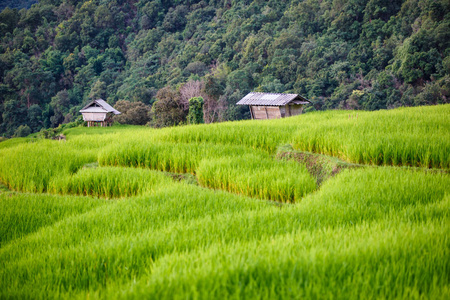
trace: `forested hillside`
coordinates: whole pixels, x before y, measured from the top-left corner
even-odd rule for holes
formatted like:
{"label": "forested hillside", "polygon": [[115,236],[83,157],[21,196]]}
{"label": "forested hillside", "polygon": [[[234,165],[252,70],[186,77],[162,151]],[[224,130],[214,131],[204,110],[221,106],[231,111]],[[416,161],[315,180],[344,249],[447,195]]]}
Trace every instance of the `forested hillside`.
{"label": "forested hillside", "polygon": [[311,110],[336,108],[373,110],[403,106],[448,103],[450,94],[450,3],[446,0],[333,0],[313,1],[285,0],[254,1],[218,0],[203,1],[187,0],[92,0],[86,1],[64,0],[42,0],[27,10],[5,9],[0,13],[0,124],[0,134],[12,137],[20,125],[27,124],[33,132],[79,118],[78,110],[91,99],[103,98],[113,105],[120,99],[152,105],[150,125],[163,126],[186,122],[186,101],[195,95],[205,98],[204,119],[208,122],[248,118],[248,108],[236,108],[235,103],[249,91],[301,93],[312,101]]}
{"label": "forested hillside", "polygon": [[37,0],[4,0],[0,1],[0,11],[7,7],[12,8],[22,9],[23,8],[30,8],[32,4],[34,4],[38,2]]}

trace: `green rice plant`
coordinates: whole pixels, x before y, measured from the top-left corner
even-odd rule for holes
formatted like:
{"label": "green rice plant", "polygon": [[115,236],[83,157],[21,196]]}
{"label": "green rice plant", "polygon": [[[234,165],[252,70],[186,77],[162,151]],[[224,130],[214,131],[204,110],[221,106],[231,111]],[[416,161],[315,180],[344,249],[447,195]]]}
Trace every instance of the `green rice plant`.
{"label": "green rice plant", "polygon": [[51,178],[55,176],[59,177],[71,174],[75,172],[85,164],[96,160],[96,153],[92,151],[78,151],[66,146],[66,144],[55,141],[45,140],[38,141],[40,142],[29,144],[22,144],[6,149],[1,150],[0,161],[0,180],[13,190],[31,192],[46,192]]}
{"label": "green rice plant", "polygon": [[[175,183],[165,186],[152,194],[115,202],[63,220],[23,239],[0,249],[0,285],[7,286],[1,295],[22,297],[33,295],[53,295],[73,298],[74,294],[107,297],[125,291],[124,297],[141,297],[144,293],[156,298],[184,298],[196,293],[206,298],[240,292],[242,282],[248,282],[244,297],[279,296],[289,298],[289,291],[312,296],[329,291],[330,295],[381,297],[389,295],[389,289],[394,288],[401,294],[421,291],[430,297],[443,292],[443,283],[432,278],[443,278],[442,264],[447,256],[445,233],[448,229],[449,209],[448,187],[445,175],[390,168],[369,168],[341,173],[331,180],[336,183],[321,186],[330,190],[322,196],[322,190],[308,196],[298,204],[279,207],[263,201],[255,201],[218,191],[207,190],[195,186]],[[396,196],[413,186],[424,191],[416,195],[412,193],[397,201]],[[382,177],[377,186],[365,193],[363,187],[374,183],[374,178]],[[365,196],[373,203],[368,214],[364,208],[367,204],[360,204]],[[368,279],[379,288],[366,290],[363,280]],[[353,171],[360,180],[358,184],[348,178]],[[384,282],[381,275],[386,272],[395,274]],[[315,282],[316,290],[298,282]],[[423,260],[423,253],[433,252],[435,256]],[[187,290],[189,279],[193,288]],[[388,175],[391,170],[396,171],[393,176]],[[419,275],[420,281],[412,280]]]}
{"label": "green rice plant", "polygon": [[[190,185],[174,184],[171,188],[162,189],[151,195],[120,201],[109,202],[108,205],[75,216],[71,216],[53,226],[45,228],[24,239],[0,249],[0,282],[9,282],[8,287],[30,279],[29,274],[39,275],[34,279],[36,284],[48,282],[44,285],[61,285],[63,281],[67,280],[66,284],[74,289],[85,287],[87,281],[94,287],[100,275],[95,273],[95,268],[103,264],[97,260],[108,260],[108,267],[122,268],[110,273],[109,278],[129,276],[128,270],[133,273],[145,272],[144,268],[156,253],[173,249],[171,244],[167,246],[154,242],[162,239],[166,240],[164,232],[169,224],[178,224],[172,228],[174,233],[178,230],[184,230],[185,223],[191,220],[209,218],[213,215],[229,214],[234,212],[243,213],[247,211],[264,209],[268,204],[261,202],[256,202],[223,192],[215,192]],[[86,266],[81,269],[64,267],[72,263]],[[100,253],[106,249],[111,257],[105,257]],[[117,257],[120,261],[115,265],[111,256]],[[30,251],[34,253],[33,263],[30,263]],[[123,265],[122,257],[127,264],[131,260],[133,265]],[[78,257],[72,260],[74,254]]]}
{"label": "green rice plant", "polygon": [[[97,152],[105,148],[109,147],[113,145],[119,145],[129,140],[129,138],[140,132],[146,132],[150,130],[149,128],[135,128],[131,129],[127,127],[118,131],[98,131],[98,134],[95,134],[97,131],[87,134],[81,134],[77,135],[68,133],[67,141],[64,146],[80,151],[93,150]],[[87,128],[90,129],[96,129],[102,127],[95,127],[93,128]]]}
{"label": "green rice plant", "polygon": [[[141,128],[85,128],[68,130],[68,142],[40,141],[32,144],[19,143],[0,149],[0,179],[11,188],[23,191],[53,192],[65,195],[39,195],[8,192],[0,194],[0,298],[207,298],[328,298],[353,299],[370,298],[443,299],[449,298],[450,246],[448,236],[450,213],[450,176],[444,171],[387,167],[370,167],[346,170],[324,181],[319,190],[305,168],[293,162],[277,161],[271,157],[278,145],[292,142],[299,148],[306,147],[346,159],[371,164],[431,166],[445,167],[449,105],[368,113],[341,111],[319,112],[281,120],[232,122],[220,124],[159,129]],[[165,171],[195,174],[206,188],[173,181],[163,173],[126,166],[142,167]],[[110,201],[67,195],[72,193],[123,199]],[[288,205],[243,196],[295,202]],[[96,162],[105,167],[83,168],[86,164]]]}
{"label": "green rice plant", "polygon": [[351,228],[327,229],[311,232],[301,232],[266,238],[258,241],[226,244],[218,243],[210,247],[191,252],[176,252],[161,259],[152,265],[150,273],[137,282],[130,282],[119,287],[115,286],[107,290],[109,296],[117,295],[118,290],[122,291],[121,298],[135,298],[146,297],[158,299],[182,299],[186,298],[213,299],[290,299],[294,298],[321,299],[362,299],[385,298],[422,299],[446,299],[449,295],[447,276],[450,263],[450,245],[448,239],[449,224],[439,224],[431,223],[417,224],[381,222],[373,224],[362,224]]}
{"label": "green rice plant", "polygon": [[169,177],[159,172],[149,170],[117,167],[103,167],[101,168],[85,168],[72,175],[53,179],[49,185],[49,191],[54,193],[67,194],[89,195],[98,197],[115,198],[120,198],[133,196],[144,193],[152,192],[157,188],[172,181]]}
{"label": "green rice plant", "polygon": [[11,138],[13,139],[9,139],[0,142],[0,149],[3,149],[13,147],[17,145],[31,142],[33,141],[29,138]]}
{"label": "green rice plant", "polygon": [[[301,274],[296,274],[296,279],[310,280],[312,275],[322,288],[316,290],[323,292],[327,284],[339,286],[344,278],[337,276],[339,269],[348,267],[348,261],[354,261],[352,270],[346,270],[353,276],[348,288],[355,284],[362,293],[363,288],[357,282],[366,278],[362,273],[368,272],[367,276],[378,276],[372,272],[378,267],[383,270],[396,268],[393,260],[406,270],[401,275],[397,273],[386,283],[378,282],[378,286],[397,285],[396,288],[409,288],[404,282],[412,276],[422,274],[429,264],[433,264],[433,268],[426,271],[429,278],[421,280],[420,289],[442,289],[442,282],[433,283],[432,276],[443,276],[438,259],[445,258],[445,253],[424,262],[422,254],[412,251],[406,243],[403,251],[422,260],[423,269],[414,269],[414,260],[389,258],[396,248],[379,253],[378,245],[393,242],[386,239],[391,230],[427,231],[429,249],[422,249],[425,253],[433,248],[432,244],[442,247],[443,236],[428,228],[433,225],[435,230],[446,223],[424,223],[420,224],[402,223],[397,220],[381,222],[381,228],[376,224],[364,224],[356,226],[357,234],[351,234],[353,227],[341,228],[327,228],[311,231],[296,231],[286,234],[281,227],[278,235],[264,235],[266,231],[274,232],[273,227],[277,226],[276,219],[269,223],[252,223],[250,228],[244,221],[245,215],[237,215],[243,227],[227,230],[227,222],[202,222],[196,224],[197,231],[201,236],[194,234],[191,223],[180,223],[170,230],[152,231],[98,238],[92,241],[65,247],[46,248],[41,255],[35,254],[33,261],[25,257],[19,261],[8,264],[1,275],[5,280],[9,280],[11,289],[23,293],[51,294],[58,290],[69,296],[75,291],[93,294],[92,291],[103,291],[114,286],[114,292],[124,291],[127,285],[131,290],[129,297],[134,294],[138,298],[141,292],[160,293],[164,298],[170,296],[160,291],[171,290],[172,285],[184,287],[172,291],[172,297],[188,297],[193,290],[183,290],[188,276],[194,282],[206,278],[211,278],[206,287],[193,284],[197,292],[205,293],[219,289],[222,293],[239,291],[239,283],[234,281],[235,272],[225,271],[218,275],[214,270],[226,270],[231,260],[242,261],[233,268],[241,274],[244,281],[249,280],[245,272],[263,262],[260,271],[275,270],[278,275],[271,284],[283,285],[289,277],[286,273],[295,272],[295,268],[291,261],[279,269],[280,262],[286,259],[297,257],[297,252],[292,253],[294,248],[306,255],[309,266],[319,266],[304,279]],[[368,256],[363,252],[356,261],[352,254],[338,248],[350,249],[356,245],[366,245],[366,251],[378,252],[377,258],[367,261]],[[329,268],[331,261],[324,262],[321,258],[316,256],[318,250],[325,256],[342,258],[335,270]],[[267,283],[262,278],[258,278],[252,292],[256,295],[263,292]],[[20,282],[27,279],[27,274],[36,274],[36,279],[28,278],[30,284],[19,290]],[[409,242],[421,247],[424,241],[413,236]],[[195,264],[179,268],[174,265],[191,261]],[[295,288],[297,280],[293,280],[286,289]],[[263,236],[256,240],[249,239],[248,235],[253,236],[258,234]],[[313,241],[313,245],[307,247],[304,240]],[[212,259],[222,263],[213,264],[213,270],[210,269]],[[146,284],[151,283],[159,288],[154,290]],[[293,242],[291,236],[302,236]],[[334,243],[338,244],[337,249],[329,246]],[[233,222],[233,214],[226,219]],[[326,281],[328,271],[332,279]],[[401,239],[400,232],[396,232],[397,238]],[[239,253],[250,257],[243,259]],[[83,268],[72,267],[82,264]],[[173,281],[163,280],[171,277]],[[219,286],[214,285],[220,280]],[[361,227],[366,230],[358,231]],[[256,252],[255,256],[249,252]]]}
{"label": "green rice plant", "polygon": [[310,222],[330,224],[355,224],[389,216],[395,217],[405,210],[409,218],[421,218],[416,208],[444,199],[450,193],[450,175],[443,173],[432,173],[411,169],[387,167],[369,167],[360,169],[346,169],[334,178],[325,182],[319,191],[304,198],[302,202],[303,208],[308,211],[308,215],[316,218]]}
{"label": "green rice plant", "polygon": [[117,134],[115,133],[121,134],[125,132],[130,131],[142,129],[142,126],[116,124],[115,124],[114,126],[108,127],[85,127],[81,126],[67,129],[63,131],[64,135],[71,139],[76,136],[84,136],[84,137],[93,135],[98,137],[104,135]]}
{"label": "green rice plant", "polygon": [[330,113],[331,118],[326,122],[322,122],[312,128],[299,129],[293,137],[292,142],[296,149],[336,156],[352,162],[377,165],[395,165],[416,166],[430,168],[450,168],[450,124],[447,119],[450,112],[450,104],[431,107],[407,108],[388,111],[368,112],[357,112],[358,118],[354,112],[349,115],[338,114],[334,116]]}
{"label": "green rice plant", "polygon": [[89,129],[70,129],[68,135],[74,130],[73,139],[80,139],[75,143],[85,147],[94,145],[101,149],[105,144],[149,143],[183,143],[245,146],[273,154],[279,145],[292,143],[296,149],[336,156],[351,162],[379,165],[403,165],[442,168],[449,168],[450,126],[447,119],[450,112],[450,104],[427,107],[403,108],[386,111],[369,112],[359,111],[334,111],[316,112],[288,118],[275,120],[228,122],[213,124],[175,127],[171,128],[155,129],[132,127],[103,130],[94,128],[92,132],[109,133],[100,135],[91,135],[92,139],[87,143],[83,142]]}
{"label": "green rice plant", "polygon": [[190,173],[195,174],[197,168],[201,160],[205,159],[221,157],[238,157],[250,153],[256,153],[268,157],[266,153],[241,146],[226,146],[207,144],[188,144],[160,143],[148,142],[135,140],[122,143],[120,146],[115,145],[104,149],[99,155],[98,162],[103,166],[121,166],[144,167],[167,172],[184,173]]}
{"label": "green rice plant", "polygon": [[[335,190],[329,192],[337,195],[331,199],[322,196],[320,192],[311,195],[299,204],[279,207],[263,201],[254,201],[222,192],[206,190],[192,185],[176,184],[164,187],[150,195],[113,203],[78,216],[70,218],[47,230],[0,251],[0,261],[25,260],[30,248],[38,256],[78,244],[96,243],[100,240],[112,238],[124,239],[129,243],[131,239],[135,245],[145,242],[146,253],[154,258],[175,250],[187,250],[218,241],[231,242],[238,240],[257,240],[263,237],[304,230],[313,231],[325,228],[343,228],[373,221],[385,220],[392,222],[418,223],[435,221],[442,222],[449,219],[449,198],[445,187],[441,187],[438,174],[422,174],[422,179],[428,182],[422,195],[413,196],[407,201],[396,201],[388,198],[377,200],[383,204],[374,203],[368,214],[359,207],[363,193],[361,188],[363,184],[370,184],[370,176],[364,176],[361,185],[357,186],[338,175],[334,180],[342,185],[343,191]],[[392,195],[403,193],[403,188],[399,181],[381,181],[379,187],[385,190],[393,190]],[[379,193],[376,188],[369,192],[367,197],[375,199]],[[403,179],[414,178],[415,173],[403,172]],[[423,199],[425,194],[431,194],[428,199]],[[330,215],[331,210],[336,216]],[[41,244],[47,245],[42,249]],[[431,193],[437,189],[436,194]]]}
{"label": "green rice plant", "polygon": [[13,194],[0,194],[0,248],[10,241],[21,238],[38,230],[43,227],[51,225],[69,216],[82,213],[106,204],[107,202],[84,197],[76,197],[70,196],[62,197],[50,195],[28,194],[21,194],[15,193]]}
{"label": "green rice plant", "polygon": [[197,170],[197,176],[201,185],[216,189],[220,189],[252,197],[283,202],[294,202],[299,201],[302,197],[316,188],[316,183],[314,178],[310,175],[305,166],[300,165],[295,162],[278,161],[255,155],[246,155],[241,157],[221,158],[214,160],[203,160]]}
{"label": "green rice plant", "polygon": [[200,125],[194,125],[176,128],[166,129],[155,132],[155,139],[163,141],[167,141],[177,143],[209,143],[227,145],[245,145],[245,146],[266,151],[273,153],[278,145],[289,139],[290,135],[297,129],[298,124],[290,122],[283,122],[283,120],[270,120],[266,121],[252,122],[248,121],[228,122],[214,124]]}

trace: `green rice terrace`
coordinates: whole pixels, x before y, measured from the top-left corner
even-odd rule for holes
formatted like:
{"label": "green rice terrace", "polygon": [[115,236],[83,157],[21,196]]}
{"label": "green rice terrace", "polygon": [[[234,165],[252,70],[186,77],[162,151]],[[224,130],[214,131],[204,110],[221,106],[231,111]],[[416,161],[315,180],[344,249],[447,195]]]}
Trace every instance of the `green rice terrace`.
{"label": "green rice terrace", "polygon": [[450,299],[450,104],[429,107],[405,108],[378,112],[335,111],[315,112],[284,119],[261,121],[244,121],[154,129],[146,127],[116,126],[105,128],[74,127],[64,132],[67,142],[28,138],[10,139],[0,144],[0,298],[209,299],[383,299]]}

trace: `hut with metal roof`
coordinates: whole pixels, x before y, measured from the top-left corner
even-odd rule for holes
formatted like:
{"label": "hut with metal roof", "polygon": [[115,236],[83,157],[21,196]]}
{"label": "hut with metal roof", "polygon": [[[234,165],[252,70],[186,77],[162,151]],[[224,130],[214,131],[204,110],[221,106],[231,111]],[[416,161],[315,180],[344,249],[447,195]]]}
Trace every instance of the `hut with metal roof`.
{"label": "hut with metal roof", "polygon": [[303,110],[303,106],[312,102],[300,95],[296,94],[270,93],[265,93],[251,92],[238,102],[237,105],[249,105],[252,119],[278,119],[301,114]]}
{"label": "hut with metal roof", "polygon": [[107,103],[102,99],[98,99],[91,102],[80,110],[83,116],[83,120],[87,122],[88,127],[100,126],[104,127],[108,126],[112,124],[112,116],[115,115],[122,114],[117,110],[115,109]]}

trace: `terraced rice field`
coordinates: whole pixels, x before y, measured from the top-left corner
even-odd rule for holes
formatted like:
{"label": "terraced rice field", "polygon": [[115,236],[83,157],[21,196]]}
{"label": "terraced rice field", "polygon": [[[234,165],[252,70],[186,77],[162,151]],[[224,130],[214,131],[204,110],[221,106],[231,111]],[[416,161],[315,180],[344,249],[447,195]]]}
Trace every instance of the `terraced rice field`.
{"label": "terraced rice field", "polygon": [[[353,299],[369,298],[448,299],[450,295],[450,158],[450,105],[371,112],[329,111],[270,121],[248,121],[158,129],[140,127],[74,128],[66,132],[67,142],[21,139],[0,142],[0,180],[4,185],[0,190],[0,298],[96,298],[207,299],[238,298],[276,299],[288,298]],[[301,154],[302,160],[294,160],[295,153]]]}

